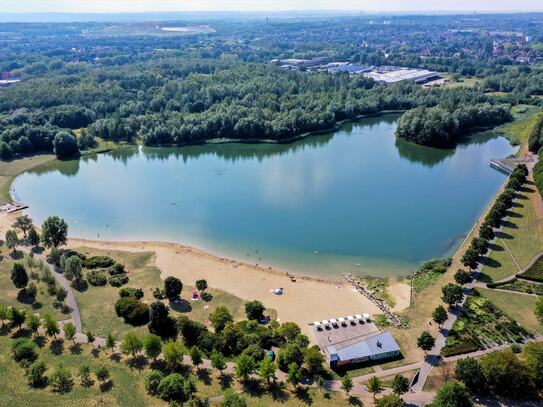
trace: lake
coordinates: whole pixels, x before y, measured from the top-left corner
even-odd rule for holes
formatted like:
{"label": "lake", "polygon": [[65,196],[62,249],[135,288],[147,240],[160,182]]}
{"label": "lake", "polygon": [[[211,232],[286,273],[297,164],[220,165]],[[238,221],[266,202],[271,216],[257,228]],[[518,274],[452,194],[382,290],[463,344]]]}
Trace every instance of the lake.
{"label": "lake", "polygon": [[109,153],[83,157],[79,160],[55,162],[21,175],[13,185],[14,198],[31,206],[27,212],[39,225],[47,215],[57,215],[67,219],[70,236],[110,240],[155,240],[185,243],[225,256],[295,272],[336,278],[343,272],[356,272],[381,276],[408,275],[424,260],[449,254],[455,250],[505,180],[505,176],[489,167],[490,158],[501,158],[517,152],[505,138],[486,135],[473,137],[453,150],[441,150],[418,146],[394,138],[397,114],[364,119],[358,123],[346,125],[334,133],[315,136],[290,144],[224,144],[175,148],[129,147]]}

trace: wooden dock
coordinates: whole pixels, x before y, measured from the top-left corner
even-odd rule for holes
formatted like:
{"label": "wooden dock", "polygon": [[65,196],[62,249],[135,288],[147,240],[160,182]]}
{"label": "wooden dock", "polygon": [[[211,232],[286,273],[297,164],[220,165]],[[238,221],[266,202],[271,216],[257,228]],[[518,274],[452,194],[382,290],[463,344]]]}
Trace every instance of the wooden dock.
{"label": "wooden dock", "polygon": [[8,213],[8,214],[23,210],[24,209],[28,208],[28,205],[27,205],[20,203],[14,202],[12,203],[3,203],[0,207],[0,211],[4,213]]}
{"label": "wooden dock", "polygon": [[389,307],[381,300],[375,297],[356,277],[349,273],[344,273],[343,275],[346,280],[353,285],[358,292],[363,295],[369,299],[384,313],[388,320],[392,325],[397,326],[401,325],[401,320],[397,316],[393,314]]}

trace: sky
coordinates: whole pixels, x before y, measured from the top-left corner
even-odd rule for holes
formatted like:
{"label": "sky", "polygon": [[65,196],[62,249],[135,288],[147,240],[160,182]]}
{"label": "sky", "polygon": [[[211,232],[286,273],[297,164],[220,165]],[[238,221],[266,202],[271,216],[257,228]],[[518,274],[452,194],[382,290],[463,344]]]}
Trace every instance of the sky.
{"label": "sky", "polygon": [[4,13],[74,12],[112,13],[123,12],[213,11],[262,11],[297,10],[357,10],[370,12],[375,11],[406,11],[410,12],[433,11],[543,11],[543,0],[420,0],[343,0],[339,1],[323,0],[24,0],[20,1],[8,0],[0,0],[1,6],[0,11]]}

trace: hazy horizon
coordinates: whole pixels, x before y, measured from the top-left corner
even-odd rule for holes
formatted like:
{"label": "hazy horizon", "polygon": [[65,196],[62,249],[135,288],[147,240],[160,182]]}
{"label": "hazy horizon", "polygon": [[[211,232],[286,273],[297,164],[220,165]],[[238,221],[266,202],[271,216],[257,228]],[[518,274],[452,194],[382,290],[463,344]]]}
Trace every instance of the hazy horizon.
{"label": "hazy horizon", "polygon": [[257,2],[249,0],[119,0],[25,0],[24,3],[10,2],[3,5],[1,14],[73,13],[130,13],[153,12],[161,13],[168,12],[257,12],[302,11],[311,12],[324,11],[339,12],[346,11],[379,12],[454,12],[514,12],[543,11],[543,5],[541,0],[519,0],[513,3],[505,0],[435,0],[429,9],[427,0],[413,0],[408,2],[404,0],[390,0],[386,2],[380,2],[372,0],[344,0],[340,4],[324,0],[262,0]]}

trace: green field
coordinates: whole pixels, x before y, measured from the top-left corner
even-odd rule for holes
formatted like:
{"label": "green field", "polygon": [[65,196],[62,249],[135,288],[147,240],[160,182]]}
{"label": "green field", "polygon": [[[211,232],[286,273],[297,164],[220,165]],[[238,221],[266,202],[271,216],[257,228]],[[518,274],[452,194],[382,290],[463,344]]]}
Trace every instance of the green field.
{"label": "green field", "polygon": [[497,307],[515,320],[526,329],[531,332],[543,333],[543,326],[537,319],[534,313],[535,304],[537,299],[533,297],[488,289],[478,289],[482,295],[488,299]]}
{"label": "green field", "polygon": [[0,161],[0,202],[11,202],[10,188],[13,181],[20,173],[39,166],[51,161],[55,159],[55,156],[50,154],[43,154],[6,162],[4,161]]}
{"label": "green field", "polygon": [[497,128],[495,131],[502,134],[514,145],[523,144],[527,143],[530,132],[535,124],[540,114],[541,110],[539,107],[530,105],[519,105],[513,107],[512,111],[515,118],[513,122],[505,124]]}
{"label": "green field", "polygon": [[[19,291],[13,284],[10,277],[11,268],[15,261],[11,258],[6,247],[2,247],[1,253],[4,257],[0,263],[0,304],[11,306],[26,310],[30,313],[36,313],[43,314],[47,312],[59,320],[70,319],[70,314],[63,313],[60,309],[53,307],[53,303],[55,302],[55,298],[49,295],[47,291],[47,286],[44,282],[40,282],[29,278],[29,282],[33,281],[37,288],[36,302],[32,305],[25,301],[17,300]],[[27,256],[17,260],[26,266],[26,262]],[[30,271],[27,266],[28,273]]]}
{"label": "green field", "polygon": [[488,264],[484,266],[482,270],[481,281],[487,282],[496,281],[512,276],[519,270],[509,252],[509,250],[522,270],[535,256],[543,252],[543,224],[541,220],[541,199],[533,185],[527,185],[517,201],[516,206],[511,209],[512,215],[507,218],[506,222],[502,227],[502,232],[497,234],[498,240],[489,255]]}
{"label": "green field", "polygon": [[[147,332],[145,327],[135,328],[125,322],[115,314],[114,304],[118,297],[119,289],[108,285],[101,287],[94,287],[90,285],[84,292],[74,291],[81,314],[84,331],[89,330],[96,334],[104,336],[111,332],[119,337],[132,330]],[[154,287],[163,287],[163,282],[160,277],[160,270],[153,265],[153,252],[142,252],[136,253],[116,251],[107,251],[83,247],[75,250],[88,256],[101,255],[106,255],[123,264],[128,272],[130,282],[125,286],[144,289],[143,301],[149,303],[154,301],[152,294]],[[194,281],[184,281],[182,296],[186,301],[178,306],[172,306],[170,314],[174,317],[183,314],[196,321],[207,323],[209,315],[215,308],[222,305],[227,307],[236,319],[244,318],[244,302],[239,298],[221,290],[213,289],[206,290],[212,297],[211,301],[191,301],[190,296],[194,290]],[[275,316],[273,311],[267,311]]]}
{"label": "green field", "polygon": [[539,257],[532,266],[523,273],[522,272],[521,276],[530,280],[534,280],[536,281],[543,282],[543,257]]}

